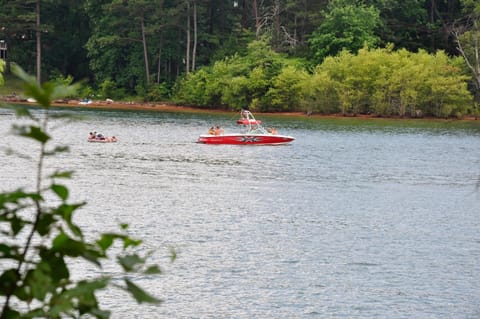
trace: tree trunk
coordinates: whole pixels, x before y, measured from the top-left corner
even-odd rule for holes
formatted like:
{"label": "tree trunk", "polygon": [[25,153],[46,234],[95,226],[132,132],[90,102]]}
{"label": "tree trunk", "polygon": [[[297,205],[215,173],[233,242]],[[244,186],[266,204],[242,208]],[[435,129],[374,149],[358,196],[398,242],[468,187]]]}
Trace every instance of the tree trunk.
{"label": "tree trunk", "polygon": [[280,2],[277,0],[274,2],[273,13],[273,17],[274,35],[274,39],[275,49],[279,49],[281,44],[280,29],[280,16],[281,6]]}
{"label": "tree trunk", "polygon": [[196,59],[197,39],[197,7],[196,0],[194,0],[193,3],[194,6],[193,9],[194,34],[192,54],[192,65],[191,70],[194,71],[196,66]]}
{"label": "tree trunk", "polygon": [[186,72],[188,75],[190,68],[190,4],[189,0],[187,0],[187,20],[186,37],[187,35],[186,42]]}
{"label": "tree trunk", "polygon": [[473,57],[469,57],[466,52],[462,43],[461,32],[454,30],[452,31],[458,50],[463,57],[468,67],[471,71],[475,79],[476,88],[479,93],[480,91],[480,30],[477,19],[475,17],[473,20],[473,28],[468,32],[472,32],[472,41],[471,45],[473,50]]}
{"label": "tree trunk", "polygon": [[253,0],[253,5],[252,3],[253,8],[253,12],[255,19],[256,40],[260,39],[259,38],[261,26],[260,21],[259,12],[258,7],[257,0]]}
{"label": "tree trunk", "polygon": [[144,19],[142,16],[141,23],[141,27],[142,39],[144,54],[145,67],[146,77],[146,81],[147,87],[150,83],[149,64],[148,57],[148,53],[146,40],[145,29],[145,24]]}
{"label": "tree trunk", "polygon": [[161,74],[161,67],[162,49],[163,44],[162,37],[159,44],[158,56],[158,60],[157,77],[157,84],[161,83],[160,82]]}
{"label": "tree trunk", "polygon": [[36,45],[37,55],[36,59],[37,75],[37,81],[40,85],[41,81],[41,39],[40,18],[40,0],[37,0],[36,5]]}

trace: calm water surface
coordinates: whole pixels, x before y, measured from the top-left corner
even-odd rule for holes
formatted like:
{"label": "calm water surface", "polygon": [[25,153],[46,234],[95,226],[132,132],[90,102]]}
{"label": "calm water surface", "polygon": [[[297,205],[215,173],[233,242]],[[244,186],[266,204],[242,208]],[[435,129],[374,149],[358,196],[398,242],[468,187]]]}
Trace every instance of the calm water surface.
{"label": "calm water surface", "polygon": [[[220,115],[101,111],[79,111],[85,120],[66,124],[54,120],[52,127],[56,143],[70,145],[70,152],[50,160],[47,167],[73,170],[77,173],[69,186],[74,200],[87,200],[88,205],[76,214],[77,221],[92,238],[100,231],[117,230],[120,222],[128,222],[130,234],[145,239],[145,248],[154,251],[153,258],[165,271],[161,277],[137,277],[136,282],[165,301],[160,307],[137,305],[115,289],[102,294],[102,303],[113,310],[114,318],[480,318],[480,191],[477,187],[480,175],[480,123],[397,121],[320,120],[257,116],[283,133],[297,137],[293,144],[286,146],[218,146],[195,144],[197,136],[213,125],[222,124],[226,131],[234,130],[235,115]],[[34,163],[8,155],[1,149],[0,191],[33,183]],[[0,134],[8,137],[2,145],[33,155],[35,146],[9,134],[10,125],[17,121],[11,111],[0,108]],[[87,133],[93,130],[120,138],[117,144],[86,143]],[[74,265],[77,276],[98,276],[99,270],[89,265]],[[168,259],[169,247],[177,249],[178,259],[171,264]],[[115,275],[118,270],[107,265],[101,272]]]}

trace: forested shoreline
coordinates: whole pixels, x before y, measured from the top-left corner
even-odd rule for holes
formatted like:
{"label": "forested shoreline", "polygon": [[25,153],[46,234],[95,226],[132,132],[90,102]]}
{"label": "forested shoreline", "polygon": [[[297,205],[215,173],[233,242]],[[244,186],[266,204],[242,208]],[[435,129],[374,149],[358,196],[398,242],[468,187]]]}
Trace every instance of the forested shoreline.
{"label": "forested shoreline", "polygon": [[0,1],[0,38],[7,46],[3,58],[8,63],[16,63],[40,80],[64,83],[83,81],[78,98],[148,101],[164,101],[201,108],[235,110],[246,107],[259,112],[296,112],[328,114],[416,117],[426,116],[441,117],[478,116],[480,78],[478,65],[480,4],[473,0],[419,1],[368,0],[280,0],[258,1],[191,0],[79,1]]}

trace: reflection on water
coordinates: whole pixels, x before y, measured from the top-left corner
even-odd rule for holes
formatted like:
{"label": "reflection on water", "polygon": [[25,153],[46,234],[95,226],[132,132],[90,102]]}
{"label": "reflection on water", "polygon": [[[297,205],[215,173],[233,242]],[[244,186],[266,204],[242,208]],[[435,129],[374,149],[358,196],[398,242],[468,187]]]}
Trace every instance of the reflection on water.
{"label": "reflection on water", "polygon": [[[297,137],[291,145],[273,147],[205,145],[195,143],[197,136],[213,125],[220,124],[227,130],[236,130],[232,116],[222,115],[97,111],[81,111],[84,121],[55,126],[56,143],[70,145],[70,151],[49,162],[49,167],[75,170],[75,179],[69,184],[73,198],[89,202],[76,218],[88,234],[115,229],[119,222],[129,222],[132,235],[142,237],[166,271],[161,278],[141,277],[136,281],[166,301],[161,307],[135,306],[125,295],[113,290],[105,293],[102,302],[113,309],[115,318],[405,318],[473,318],[479,316],[480,263],[478,211],[480,196],[476,187],[480,173],[480,125],[438,122],[372,120],[360,122],[352,119],[327,120],[257,116],[283,133]],[[2,154],[2,188],[32,181],[33,162]],[[87,133],[94,130],[120,138],[117,144],[86,143]],[[35,149],[28,143],[10,135],[3,144],[30,155]],[[4,137],[15,119],[9,110],[0,110],[0,132]],[[165,259],[170,245],[178,250],[178,258],[172,265]],[[77,266],[79,275],[93,275],[98,269]],[[116,274],[114,269],[106,268],[104,272]]]}

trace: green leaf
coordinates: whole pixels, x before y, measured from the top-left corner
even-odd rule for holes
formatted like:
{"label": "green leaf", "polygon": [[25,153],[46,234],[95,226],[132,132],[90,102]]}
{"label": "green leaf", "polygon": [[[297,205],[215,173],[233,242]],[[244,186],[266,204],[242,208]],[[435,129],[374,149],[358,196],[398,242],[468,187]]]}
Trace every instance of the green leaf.
{"label": "green leaf", "polygon": [[8,307],[7,307],[4,312],[4,318],[7,319],[18,319],[22,318],[21,314],[17,311]]}
{"label": "green leaf", "polygon": [[24,94],[28,96],[33,97],[37,102],[39,104],[45,108],[49,108],[52,100],[74,95],[78,90],[81,84],[65,85],[56,85],[50,82],[45,83],[41,87],[37,82],[35,77],[28,75],[23,69],[16,65],[12,65],[12,72],[23,81],[24,85]]}
{"label": "green leaf", "polygon": [[139,246],[142,242],[142,240],[138,240],[128,237],[124,237],[126,238],[123,238],[124,249],[125,249],[131,246],[134,247],[135,247]]}
{"label": "green leaf", "polygon": [[114,239],[118,237],[117,236],[116,234],[110,234],[104,233],[106,234],[102,234],[101,238],[96,242],[97,244],[104,252],[110,248],[113,243]]}
{"label": "green leaf", "polygon": [[0,258],[6,258],[19,259],[20,257],[20,251],[18,246],[14,245],[9,245],[2,243],[0,243]]}
{"label": "green leaf", "polygon": [[[15,236],[24,228],[24,226],[31,223],[29,220],[25,220],[19,216],[18,212],[25,208],[32,206],[28,204],[22,204],[21,201],[24,198],[22,194],[22,198],[17,197],[18,194],[11,194],[5,196],[0,196],[0,222],[6,223],[10,224],[10,230],[12,231],[7,231],[7,227],[3,227],[1,231],[2,233],[10,235]],[[8,196],[9,195],[13,195],[12,197]]]}
{"label": "green leaf", "polygon": [[157,265],[151,265],[153,266],[149,266],[144,272],[144,274],[161,274],[162,272],[159,266]]}
{"label": "green leaf", "polygon": [[84,259],[93,263],[99,267],[101,267],[100,258],[104,258],[106,255],[102,252],[98,251],[95,247],[86,246],[88,247],[82,254],[82,256]]}
{"label": "green leaf", "polygon": [[44,300],[48,292],[55,288],[52,283],[52,279],[50,275],[52,270],[50,266],[47,263],[41,262],[38,263],[36,268],[29,271],[28,272],[24,282],[26,286],[28,286],[31,292],[32,297],[38,300]]}
{"label": "green leaf", "polygon": [[[63,291],[58,297],[59,303],[63,303],[63,300],[74,301],[74,307],[81,315],[88,314],[88,313],[96,316],[96,318],[108,318],[111,312],[100,310],[95,293],[99,290],[106,288],[110,282],[110,278],[106,277],[101,278],[101,279],[89,281],[85,280],[78,282],[75,286]],[[64,304],[55,305],[55,311],[60,314],[59,311],[65,311],[68,304],[64,303]]]}
{"label": "green leaf", "polygon": [[172,247],[170,249],[171,256],[170,259],[171,262],[174,262],[177,258],[177,254],[176,250]]}
{"label": "green leaf", "polygon": [[48,108],[50,105],[50,94],[44,90],[42,88],[37,82],[36,78],[27,74],[22,68],[17,65],[12,65],[12,72],[19,78],[23,81],[24,89],[24,94],[30,97],[32,97],[41,105],[45,108]]}
{"label": "green leaf", "polygon": [[77,84],[67,85],[55,85],[51,84],[52,86],[52,91],[51,95],[52,99],[57,99],[69,96],[74,96],[80,87],[80,83],[75,83]]}
{"label": "green leaf", "polygon": [[143,302],[155,304],[158,304],[162,302],[162,300],[156,298],[150,295],[141,288],[129,280],[125,278],[125,282],[127,286],[126,291],[128,291],[134,298],[138,303],[143,303]]}
{"label": "green leaf", "polygon": [[53,184],[49,187],[57,194],[58,197],[64,201],[68,198],[69,194],[68,188],[63,185],[57,184]]}
{"label": "green leaf", "polygon": [[36,231],[42,236],[44,236],[50,233],[51,227],[51,225],[55,223],[56,221],[53,215],[48,213],[44,213],[40,215],[40,217],[38,223],[36,227]]}
{"label": "green leaf", "polygon": [[85,203],[80,203],[76,204],[62,204],[55,209],[52,213],[60,216],[65,220],[69,228],[73,233],[74,234],[79,237],[83,237],[83,235],[81,229],[72,222],[73,213],[79,208],[85,205]]}
{"label": "green leaf", "polygon": [[0,275],[0,295],[4,295],[4,296],[12,293],[17,287],[17,283],[20,279],[20,275],[18,273],[16,269],[9,269],[5,271]]}
{"label": "green leaf", "polygon": [[43,249],[40,254],[42,259],[42,263],[49,266],[44,268],[48,269],[52,269],[49,273],[53,281],[56,283],[60,282],[63,279],[68,279],[70,275],[68,268],[62,255],[55,252],[47,249]]}
{"label": "green leaf", "polygon": [[33,296],[32,296],[30,287],[27,284],[16,289],[14,295],[20,300],[25,301],[29,303],[33,300]]}
{"label": "green leaf", "polygon": [[110,318],[111,312],[107,310],[103,310],[96,308],[89,310],[89,313],[97,318],[102,319],[106,319]]}
{"label": "green leaf", "polygon": [[15,64],[12,64],[11,69],[13,74],[17,76],[19,78],[25,83],[35,84],[37,83],[36,78],[32,76],[27,73],[19,66]]}
{"label": "green leaf", "polygon": [[14,105],[10,106],[7,106],[7,108],[9,108],[13,109],[18,117],[27,117],[33,120],[37,120],[31,113],[27,107],[20,105]]}
{"label": "green leaf", "polygon": [[69,151],[69,147],[67,146],[56,146],[53,150],[47,151],[44,152],[44,155],[47,156],[52,156],[57,154],[60,153],[68,152]]}
{"label": "green leaf", "polygon": [[81,314],[87,313],[95,309],[98,309],[98,302],[95,295],[96,291],[103,289],[108,286],[110,278],[101,278],[101,279],[89,281],[87,280],[82,280],[78,282],[75,286],[67,290],[65,290],[60,294],[61,298],[69,300],[75,300],[76,306],[79,310]]}
{"label": "green leaf", "polygon": [[133,255],[122,256],[124,257],[118,257],[118,260],[123,269],[128,272],[137,270],[137,266],[142,265],[145,263],[145,259],[144,259],[140,257],[136,254],[131,254]]}
{"label": "green leaf", "polygon": [[62,318],[62,314],[71,312],[74,308],[73,299],[68,296],[69,295],[64,294],[60,294],[58,295],[54,295],[50,300],[50,309],[48,309],[48,317],[55,318]]}
{"label": "green leaf", "polygon": [[16,204],[20,203],[21,200],[31,198],[31,199],[40,201],[41,199],[41,195],[37,193],[28,193],[24,191],[24,190],[20,188],[12,192],[2,193],[0,195],[0,208],[4,208],[6,203],[12,203]]}
{"label": "green leaf", "polygon": [[65,233],[61,232],[52,242],[53,246],[52,249],[61,253],[65,255],[73,257],[77,257],[82,255],[86,248],[84,242],[74,240],[69,237]]}
{"label": "green leaf", "polygon": [[12,232],[12,233],[14,236],[18,235],[25,225],[29,224],[24,220],[15,215],[9,221],[11,226]]}
{"label": "green leaf", "polygon": [[12,127],[14,131],[14,133],[18,135],[36,140],[44,144],[50,139],[50,136],[44,132],[39,127],[30,125],[31,126],[23,126],[13,125]]}
{"label": "green leaf", "polygon": [[21,319],[26,318],[46,318],[51,317],[51,315],[41,308],[35,308],[31,310],[24,314],[23,313]]}
{"label": "green leaf", "polygon": [[57,171],[55,172],[48,177],[53,178],[59,178],[70,179],[72,177],[73,173],[73,171]]}
{"label": "green leaf", "polygon": [[85,280],[79,281],[77,285],[78,286],[73,289],[77,295],[87,295],[92,294],[97,290],[103,289],[107,287],[110,281],[110,278],[106,277],[102,277],[104,278],[89,281]]}
{"label": "green leaf", "polygon": [[64,258],[60,257],[52,256],[52,258],[48,261],[53,270],[52,277],[56,282],[59,282],[64,279],[69,279],[70,277],[70,273],[66,263],[65,262]]}

